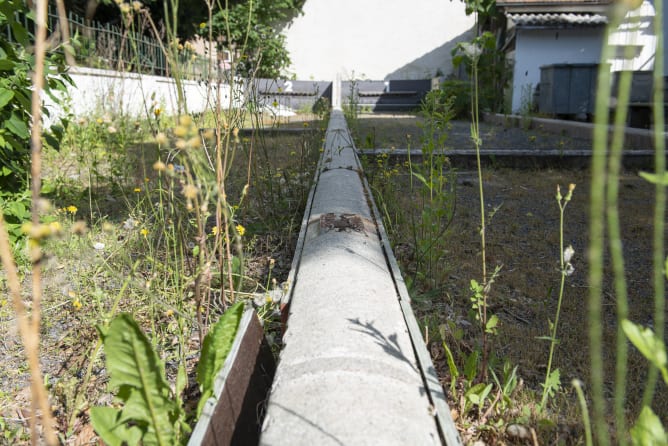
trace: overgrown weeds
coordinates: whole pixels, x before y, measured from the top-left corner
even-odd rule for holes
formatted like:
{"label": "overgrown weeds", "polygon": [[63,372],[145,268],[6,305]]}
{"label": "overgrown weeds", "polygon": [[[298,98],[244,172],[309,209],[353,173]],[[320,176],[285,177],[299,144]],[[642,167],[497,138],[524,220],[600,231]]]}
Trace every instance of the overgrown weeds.
{"label": "overgrown weeds", "polygon": [[[456,421],[465,440],[518,441],[531,443],[644,444],[665,444],[666,387],[661,382],[666,366],[664,358],[665,267],[664,242],[665,170],[663,139],[658,138],[654,172],[641,175],[653,184],[645,184],[636,173],[622,170],[621,157],[626,100],[620,95],[615,120],[615,136],[607,141],[607,122],[597,123],[592,172],[549,170],[538,173],[492,169],[483,172],[478,161],[476,172],[460,172],[456,216],[450,226],[454,236],[444,242],[443,258],[450,261],[448,275],[429,277],[434,283],[417,293],[414,287],[413,302],[423,317],[425,334],[436,362],[440,363]],[[381,203],[392,202],[404,207],[384,212],[385,228],[408,228],[403,219],[420,194],[399,198],[393,188],[371,180]],[[369,162],[366,168],[371,178],[381,178],[389,172],[408,183],[413,176],[399,156],[382,154]],[[393,246],[406,275],[414,276],[413,242],[402,239],[402,231],[392,230]],[[582,194],[573,195],[573,186],[563,195],[558,191],[559,212],[548,210],[541,204],[562,182],[583,184],[592,202],[587,206]],[[599,117],[607,117],[610,74],[604,71],[599,81]],[[478,148],[481,142],[475,96],[471,137]],[[588,262],[578,261],[574,272],[573,253],[587,246]],[[475,43],[463,48],[474,62],[481,50]],[[487,261],[505,266],[488,272]],[[563,225],[566,202],[569,208],[569,224]],[[653,296],[654,308],[640,303]],[[552,182],[546,190],[537,175]],[[663,124],[662,106],[654,121]],[[555,278],[560,278],[558,291],[553,293]],[[660,84],[662,77],[658,68],[655,81]],[[576,248],[567,249],[565,239]],[[655,98],[663,100],[658,88]],[[544,333],[547,321],[550,336]],[[572,381],[574,388],[563,385]]]}
{"label": "overgrown weeds", "polygon": [[[64,441],[92,442],[96,434],[109,444],[142,441],[163,444],[183,443],[196,416],[196,401],[221,364],[221,356],[202,368],[196,383],[194,372],[212,326],[219,336],[233,337],[236,325],[215,322],[231,308],[237,312],[245,303],[256,307],[269,328],[276,327],[277,305],[275,290],[283,291],[297,225],[301,217],[321,141],[320,125],[314,116],[306,116],[297,125],[316,129],[298,136],[264,136],[264,122],[251,112],[262,109],[253,96],[234,97],[225,105],[218,96],[204,115],[190,114],[177,77],[178,114],[166,115],[160,103],[147,104],[145,116],[128,116],[107,109],[94,116],[76,118],[68,130],[60,154],[32,150],[33,210],[32,225],[25,224],[30,203],[24,200],[12,206],[14,245],[4,242],[1,248],[5,270],[21,274],[7,277],[18,317],[2,303],[2,324],[11,328],[19,318],[24,341],[23,347],[10,335],[1,376],[3,384],[2,413],[8,414],[4,437],[24,441],[24,422],[30,420],[32,440],[40,439],[37,414],[41,412],[45,440],[49,445]],[[33,290],[44,290],[44,300],[36,296],[26,305],[18,287],[27,278],[33,280]],[[34,385],[32,397],[14,398],[30,376]],[[163,49],[170,64],[178,64],[178,51],[168,45]],[[22,269],[13,268],[12,251],[26,259]],[[20,356],[24,347],[32,369],[25,375]],[[121,15],[141,13],[141,4],[132,9],[121,3]],[[41,379],[37,354],[42,357],[49,379]],[[170,22],[167,30],[177,30],[177,23]],[[44,384],[52,393],[48,404]],[[138,371],[149,381],[140,383]],[[108,381],[110,394],[101,385]],[[253,131],[242,130],[250,122]],[[24,405],[34,402],[29,413]],[[170,42],[179,42],[172,33]]]}

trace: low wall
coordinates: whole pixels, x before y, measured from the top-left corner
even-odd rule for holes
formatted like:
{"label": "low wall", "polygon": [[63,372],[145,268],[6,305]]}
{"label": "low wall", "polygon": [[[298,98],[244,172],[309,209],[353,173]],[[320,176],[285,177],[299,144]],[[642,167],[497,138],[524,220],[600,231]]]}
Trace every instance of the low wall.
{"label": "low wall", "polygon": [[[51,114],[51,120],[61,117],[70,112],[76,117],[108,113],[135,116],[150,113],[158,106],[164,114],[174,114],[178,113],[176,83],[173,78],[80,67],[72,67],[68,73],[74,83],[68,87],[67,95],[62,95],[59,100],[55,101],[47,97],[45,103]],[[241,101],[239,93],[232,99],[230,86],[226,84],[211,84],[205,81],[182,80],[185,100],[188,112],[200,113],[214,106],[217,95],[217,88],[221,89],[222,107],[227,108],[233,104]]]}

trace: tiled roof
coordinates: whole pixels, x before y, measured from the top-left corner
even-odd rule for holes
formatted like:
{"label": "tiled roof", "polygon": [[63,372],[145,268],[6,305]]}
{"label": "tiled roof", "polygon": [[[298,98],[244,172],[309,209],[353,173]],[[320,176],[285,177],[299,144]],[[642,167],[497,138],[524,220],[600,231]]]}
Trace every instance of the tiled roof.
{"label": "tiled roof", "polygon": [[509,13],[505,15],[513,21],[516,26],[545,25],[565,24],[570,25],[601,25],[605,24],[609,21],[605,15],[598,14],[576,13]]}

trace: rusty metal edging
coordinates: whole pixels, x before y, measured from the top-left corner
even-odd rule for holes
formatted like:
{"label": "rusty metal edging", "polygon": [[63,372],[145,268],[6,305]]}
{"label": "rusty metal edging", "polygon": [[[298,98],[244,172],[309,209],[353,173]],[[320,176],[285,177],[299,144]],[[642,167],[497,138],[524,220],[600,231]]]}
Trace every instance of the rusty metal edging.
{"label": "rusty metal edging", "polygon": [[214,395],[207,400],[197,423],[188,442],[188,446],[198,446],[248,444],[257,443],[259,435],[259,420],[256,407],[265,399],[272,381],[275,367],[275,362],[269,347],[264,338],[264,331],[253,308],[247,308],[242,315],[232,347],[221,369],[215,377],[214,386]]}

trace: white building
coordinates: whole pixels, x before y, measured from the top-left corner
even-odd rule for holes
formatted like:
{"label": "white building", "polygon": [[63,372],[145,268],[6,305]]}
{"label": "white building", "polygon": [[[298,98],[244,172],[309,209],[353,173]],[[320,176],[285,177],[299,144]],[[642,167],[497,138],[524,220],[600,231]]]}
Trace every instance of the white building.
{"label": "white building", "polygon": [[[530,101],[534,90],[541,80],[541,67],[559,64],[599,64],[605,29],[611,9],[611,1],[605,0],[498,0],[497,5],[502,8],[508,20],[508,30],[506,44],[508,57],[513,63],[512,100],[512,110],[517,113]],[[656,33],[654,29],[654,0],[644,0],[640,8],[628,13],[619,28],[611,33],[609,43],[615,47],[615,56],[608,61],[613,72],[622,70],[649,71],[653,69],[656,46]],[[633,57],[629,59],[623,58],[626,47],[632,48]],[[664,15],[663,30],[666,36],[666,21]],[[668,59],[664,53],[664,62]]]}

